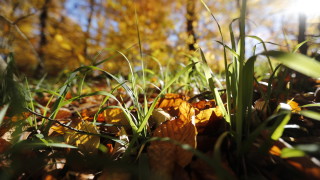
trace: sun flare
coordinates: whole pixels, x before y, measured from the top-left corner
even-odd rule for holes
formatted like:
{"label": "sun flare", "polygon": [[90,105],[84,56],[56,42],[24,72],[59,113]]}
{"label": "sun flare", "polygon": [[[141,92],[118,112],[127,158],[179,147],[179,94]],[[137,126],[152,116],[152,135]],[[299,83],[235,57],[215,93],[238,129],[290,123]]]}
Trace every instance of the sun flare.
{"label": "sun flare", "polygon": [[309,17],[311,17],[320,16],[320,9],[319,11],[320,4],[320,0],[289,0],[289,5],[287,11],[288,14],[293,14],[300,13],[298,14],[302,13]]}

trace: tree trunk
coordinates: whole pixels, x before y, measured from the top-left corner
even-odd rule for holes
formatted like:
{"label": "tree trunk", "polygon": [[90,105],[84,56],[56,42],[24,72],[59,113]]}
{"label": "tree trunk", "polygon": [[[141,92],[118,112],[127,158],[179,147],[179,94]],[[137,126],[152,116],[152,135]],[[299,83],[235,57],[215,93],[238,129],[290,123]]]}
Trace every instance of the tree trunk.
{"label": "tree trunk", "polygon": [[92,18],[94,10],[95,2],[95,0],[90,0],[89,9],[90,7],[90,9],[87,21],[87,28],[85,34],[84,47],[83,52],[85,57],[87,58],[88,56],[88,41],[90,38],[90,33]]}
{"label": "tree trunk", "polygon": [[[307,18],[305,14],[301,13],[299,15],[299,29],[298,40],[298,44],[301,43],[306,40],[305,31],[306,33],[306,22]],[[300,48],[300,53],[306,55],[307,55],[308,46],[306,42],[305,44],[303,44]]]}
{"label": "tree trunk", "polygon": [[187,0],[187,12],[186,17],[187,33],[188,37],[187,41],[188,45],[188,49],[191,51],[195,51],[196,50],[195,45],[197,41],[196,35],[194,29],[194,21],[196,20],[195,11],[195,0]]}
{"label": "tree trunk", "polygon": [[[290,74],[295,73],[295,78],[293,78],[292,83],[292,88],[298,90],[306,92],[309,92],[314,90],[315,83],[313,79],[305,75],[298,72],[294,71],[291,70]],[[298,44],[301,43],[306,40],[306,31],[307,23],[306,25],[307,18],[305,14],[304,13],[300,13],[299,16],[299,25],[298,40]],[[301,54],[307,55],[308,47],[307,43],[304,43],[299,49]]]}
{"label": "tree trunk", "polygon": [[41,62],[38,63],[34,76],[38,78],[41,78],[44,74],[44,62],[45,56],[44,47],[46,46],[47,42],[46,31],[48,16],[48,10],[50,2],[50,0],[45,0],[44,4],[43,4],[41,13],[39,17],[40,25],[40,40],[38,50],[38,52]]}

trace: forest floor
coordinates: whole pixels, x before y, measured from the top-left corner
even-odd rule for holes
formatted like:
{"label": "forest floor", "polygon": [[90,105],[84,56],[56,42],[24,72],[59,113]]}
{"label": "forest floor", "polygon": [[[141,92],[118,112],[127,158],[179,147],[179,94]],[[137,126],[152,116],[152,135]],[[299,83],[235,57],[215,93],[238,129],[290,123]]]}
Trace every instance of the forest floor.
{"label": "forest floor", "polygon": [[[263,99],[260,91],[264,88],[263,84],[255,84],[254,93],[252,119],[248,128],[254,129],[260,125],[265,124],[249,145],[248,151],[238,154],[229,123],[225,120],[221,111],[210,91],[194,94],[190,92],[166,93],[158,97],[160,90],[150,87],[145,94],[141,94],[136,98],[132,98],[126,89],[120,86],[114,90],[106,86],[106,82],[99,82],[83,88],[80,97],[76,86],[70,88],[63,96],[62,101],[56,93],[43,91],[36,91],[33,95],[33,105],[26,109],[19,115],[11,115],[12,106],[5,112],[6,107],[1,108],[1,114],[5,113],[0,129],[0,155],[1,159],[0,170],[0,179],[132,179],[281,179],[320,179],[320,126],[319,117],[311,118],[311,114],[300,114],[304,110],[310,113],[310,110],[319,112],[320,91],[304,92],[300,90],[279,93],[275,96],[271,96],[268,102]],[[145,102],[150,109],[153,101],[157,101],[144,129],[139,128],[146,114],[142,114]],[[280,127],[284,122],[288,116],[280,137],[275,140],[270,138],[272,134],[270,129]],[[272,117],[273,113],[279,107],[290,111],[290,117],[285,114]],[[264,109],[266,102],[270,109]],[[222,101],[226,101],[222,91]],[[317,88],[316,82],[312,89]],[[31,89],[37,88],[30,85]]]}

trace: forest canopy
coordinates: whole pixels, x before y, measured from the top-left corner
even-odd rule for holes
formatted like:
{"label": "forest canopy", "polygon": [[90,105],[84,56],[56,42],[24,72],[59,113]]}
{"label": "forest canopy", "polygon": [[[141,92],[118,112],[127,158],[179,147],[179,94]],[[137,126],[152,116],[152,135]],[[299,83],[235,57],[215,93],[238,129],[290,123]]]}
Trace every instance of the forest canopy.
{"label": "forest canopy", "polygon": [[[223,71],[223,64],[222,45],[215,41],[221,41],[218,28],[210,15],[200,1],[192,0],[179,0],[173,1],[167,0],[149,1],[137,0],[133,1],[123,0],[112,1],[96,0],[43,0],[39,1],[33,0],[22,1],[18,0],[2,0],[0,4],[0,53],[3,58],[7,57],[9,52],[14,52],[16,63],[20,70],[29,75],[48,73],[54,75],[60,72],[73,70],[81,65],[89,65],[98,60],[94,58],[100,50],[104,50],[99,59],[104,59],[113,56],[119,51],[123,52],[135,66],[139,66],[139,37],[141,41],[142,51],[148,67],[156,67],[156,63],[151,57],[157,58],[163,66],[170,62],[188,64],[187,54],[191,53],[200,47],[204,52],[213,71],[219,72]],[[263,0],[261,1],[248,1],[247,22],[247,34],[258,36],[266,42],[270,41],[274,44],[267,44],[268,49],[289,49],[304,40],[313,38],[319,34],[319,19],[314,16],[309,16],[303,20],[305,24],[304,37],[299,37],[299,12],[293,12],[290,8],[291,1]],[[236,34],[238,24],[235,18],[239,17],[239,0],[215,0],[205,2],[215,15],[221,27],[225,42],[230,45],[229,30],[229,25],[234,20],[231,26]],[[118,66],[125,63],[122,56],[116,56],[102,65],[111,73],[123,73],[128,72],[128,66]],[[318,42],[314,40],[309,40],[307,50],[309,54],[317,54]],[[257,45],[257,50],[264,50],[257,40],[247,39],[250,44]],[[140,34],[138,38],[137,28],[138,26]]]}

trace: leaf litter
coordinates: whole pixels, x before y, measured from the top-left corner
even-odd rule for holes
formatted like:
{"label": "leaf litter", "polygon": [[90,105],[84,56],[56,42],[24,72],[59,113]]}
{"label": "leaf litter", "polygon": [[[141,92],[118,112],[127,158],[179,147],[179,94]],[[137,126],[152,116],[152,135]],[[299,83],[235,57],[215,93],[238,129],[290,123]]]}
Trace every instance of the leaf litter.
{"label": "leaf litter", "polygon": [[[127,118],[121,108],[107,108],[98,113],[103,97],[99,95],[83,98],[59,109],[55,120],[81,131],[87,132],[87,134],[79,133],[55,123],[51,126],[48,139],[52,141],[60,139],[63,143],[77,147],[77,149],[59,148],[51,147],[52,151],[49,156],[39,161],[52,162],[57,165],[56,168],[47,169],[32,175],[34,177],[59,178],[74,177],[78,178],[86,174],[101,178],[105,177],[127,179],[137,176],[131,166],[122,165],[122,158],[126,151],[133,135]],[[229,128],[222,115],[220,109],[212,99],[202,99],[192,103],[189,97],[183,94],[165,94],[158,101],[149,120],[148,132],[154,140],[146,144],[146,148],[141,148],[141,156],[146,157],[150,168],[148,173],[160,178],[171,179],[180,176],[189,179],[218,179],[215,171],[191,151],[187,148],[192,148],[207,155],[212,156],[215,143],[220,135]],[[272,142],[268,149],[269,159],[264,157],[262,162],[254,163],[263,169],[260,173],[270,178],[281,177],[280,172],[269,166],[273,164],[286,163],[280,169],[287,168],[296,171],[297,177],[306,176],[312,178],[320,178],[318,161],[319,153],[299,155],[290,153],[297,148],[300,142],[314,142],[314,136],[320,135],[319,122],[299,113],[309,109],[317,109],[317,107],[303,107],[306,102],[318,103],[308,96],[301,96],[296,98],[272,100],[267,102],[261,99],[257,99],[255,105],[257,115],[263,118],[270,116],[270,111],[264,109],[267,103],[274,111],[277,104],[281,101],[288,105],[293,115],[279,140]],[[234,176],[235,174],[229,161],[227,155],[231,145],[229,139],[221,148],[223,156],[222,166]],[[4,121],[13,122],[8,124],[3,123],[0,128],[3,135],[18,122],[29,117],[30,114],[24,116],[4,117]],[[0,138],[0,153],[2,154],[12,149],[11,139]],[[115,168],[109,168],[109,164],[100,162],[95,165],[91,164],[99,159],[109,163],[120,162]],[[35,98],[39,103],[52,105],[49,98]],[[124,103],[129,104],[130,99],[123,91],[119,91]],[[30,141],[46,140],[41,138],[33,140],[32,133],[22,141]],[[113,101],[108,101],[104,107],[118,105]],[[26,153],[39,153],[44,150],[39,148]],[[294,137],[291,131],[295,131],[303,135]],[[105,137],[110,136],[121,141],[117,142]],[[133,116],[136,116],[136,108],[130,110]],[[31,172],[22,167],[19,172]],[[291,125],[297,125],[301,128],[289,128]],[[264,142],[263,133],[259,140]],[[38,123],[43,119],[37,116]],[[97,122],[93,123],[95,114]],[[44,113],[44,108],[38,110]],[[45,93],[43,97],[49,97]],[[68,99],[72,98],[70,93]],[[7,166],[2,163],[2,167]],[[253,157],[261,157],[256,155]],[[24,176],[19,174],[15,175]]]}

